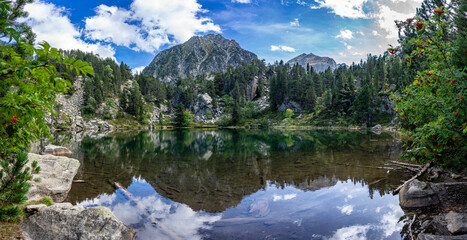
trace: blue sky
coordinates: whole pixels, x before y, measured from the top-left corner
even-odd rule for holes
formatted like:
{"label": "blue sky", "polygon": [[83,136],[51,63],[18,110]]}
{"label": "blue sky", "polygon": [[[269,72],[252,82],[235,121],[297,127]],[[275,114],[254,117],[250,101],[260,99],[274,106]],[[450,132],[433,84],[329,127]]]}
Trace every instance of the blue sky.
{"label": "blue sky", "polygon": [[37,0],[24,9],[29,12],[29,16],[25,21],[29,23],[36,34],[38,41],[46,41],[55,47],[65,49],[79,49],[96,53],[103,57],[111,57],[118,62],[123,61],[132,68],[139,70],[150,62],[158,52],[185,41],[195,35],[204,35],[210,33],[218,33],[229,39],[234,39],[244,48],[257,54],[259,58],[271,63],[277,60],[288,60],[302,53],[313,53],[317,55],[333,57],[338,63],[347,63],[358,62],[368,54],[381,54],[388,48],[388,44],[397,44],[397,31],[393,20],[403,20],[414,15],[417,7],[419,8],[422,0],[218,0],[88,0],[73,1],[65,0]]}

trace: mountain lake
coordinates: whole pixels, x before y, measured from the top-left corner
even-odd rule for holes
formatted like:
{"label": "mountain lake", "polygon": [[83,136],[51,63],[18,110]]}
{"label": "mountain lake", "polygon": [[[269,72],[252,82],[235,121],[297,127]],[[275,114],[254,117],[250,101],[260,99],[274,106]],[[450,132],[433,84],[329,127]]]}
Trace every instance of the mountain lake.
{"label": "mountain lake", "polygon": [[72,156],[80,161],[81,166],[66,201],[86,207],[107,206],[124,223],[137,231],[136,239],[402,239],[407,237],[408,220],[399,206],[398,196],[393,196],[392,191],[402,180],[410,178],[410,174],[395,168],[388,163],[399,159],[400,143],[390,132],[374,133],[355,131],[300,130],[198,129],[177,130],[90,132],[77,133],[63,132],[55,133],[53,143],[67,147],[74,152]]}

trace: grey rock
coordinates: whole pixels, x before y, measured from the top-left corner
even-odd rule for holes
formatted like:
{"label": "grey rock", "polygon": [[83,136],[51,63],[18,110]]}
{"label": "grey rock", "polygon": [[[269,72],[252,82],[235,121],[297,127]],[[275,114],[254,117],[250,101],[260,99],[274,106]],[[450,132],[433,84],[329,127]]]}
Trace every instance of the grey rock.
{"label": "grey rock", "polygon": [[323,57],[317,56],[312,53],[308,54],[304,53],[288,61],[287,64],[293,65],[297,63],[302,66],[306,69],[307,65],[308,64],[314,68],[315,72],[322,72],[326,70],[327,68],[331,68],[331,70],[337,69],[337,65],[334,59],[327,57]]}
{"label": "grey rock", "polygon": [[374,128],[373,126],[371,130],[376,131],[381,131],[383,129],[381,125],[375,125]]}
{"label": "grey rock", "polygon": [[26,239],[41,239],[72,240],[76,239],[85,240],[98,240],[102,239],[113,240],[134,239],[135,234],[134,230],[126,226],[106,207],[96,207],[84,209],[82,206],[74,206],[69,203],[59,203],[43,209],[43,210],[31,216],[22,223],[21,230]]}
{"label": "grey rock", "polygon": [[46,155],[63,156],[70,156],[72,153],[68,148],[60,146],[52,145],[50,144],[46,146],[40,151],[41,156],[42,155]]}
{"label": "grey rock", "polygon": [[194,77],[203,74],[209,75],[213,73],[226,70],[228,65],[235,67],[239,66],[244,62],[249,64],[258,59],[255,54],[241,48],[239,44],[235,41],[226,39],[220,35],[210,34],[203,36],[194,36],[184,43],[160,52],[156,56],[153,60],[142,72],[144,74],[152,75],[164,82],[169,83],[175,83],[179,76],[186,77],[190,75]]}
{"label": "grey rock", "polygon": [[298,103],[294,101],[289,101],[284,103],[283,103],[279,106],[278,110],[281,111],[286,111],[286,109],[290,109],[297,113],[299,113],[303,112],[303,110],[299,103]]}
{"label": "grey rock", "polygon": [[399,194],[399,200],[401,208],[408,210],[412,210],[424,208],[431,207],[439,203],[439,199],[437,195],[429,185],[416,179],[405,184],[402,188]]}
{"label": "grey rock", "polygon": [[44,204],[38,204],[36,205],[28,205],[26,208],[26,212],[30,214],[33,214],[42,210],[48,206]]}
{"label": "grey rock", "polygon": [[33,161],[37,161],[41,170],[39,174],[34,174],[32,179],[40,178],[41,182],[30,181],[31,187],[27,195],[26,195],[29,200],[38,200],[45,196],[51,196],[54,202],[59,202],[64,201],[71,188],[72,181],[78,170],[80,163],[78,160],[62,156],[44,155],[29,153],[29,166]]}
{"label": "grey rock", "polygon": [[453,236],[435,235],[422,233],[417,236],[417,240],[465,240],[467,239],[467,235]]}
{"label": "grey rock", "polygon": [[445,219],[447,223],[447,228],[449,232],[455,235],[467,233],[467,214],[463,213],[459,213],[452,211],[450,211],[447,215],[446,213]]}

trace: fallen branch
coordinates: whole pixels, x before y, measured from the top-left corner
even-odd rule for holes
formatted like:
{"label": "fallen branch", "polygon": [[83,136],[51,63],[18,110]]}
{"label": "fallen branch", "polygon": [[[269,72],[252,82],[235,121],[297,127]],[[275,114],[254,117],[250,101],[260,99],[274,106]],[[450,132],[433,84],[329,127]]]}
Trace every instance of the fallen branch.
{"label": "fallen branch", "polygon": [[389,161],[392,163],[398,165],[408,166],[411,167],[420,168],[423,166],[421,165],[407,163],[396,161]]}
{"label": "fallen branch", "polygon": [[144,206],[128,191],[119,183],[115,181],[115,186],[122,191],[125,195],[129,197],[130,199],[145,216],[154,224],[158,225],[163,232],[164,232],[173,239],[179,240],[183,239],[166,227],[159,222],[146,211]]}
{"label": "fallen branch", "polygon": [[383,178],[379,179],[368,184],[368,186],[375,184],[381,181],[386,179],[387,178]]}
{"label": "fallen branch", "polygon": [[431,165],[431,163],[427,163],[417,174],[410,179],[406,181],[396,189],[393,191],[393,195],[399,194],[398,193],[405,184],[407,184],[417,178],[424,174]]}
{"label": "fallen branch", "polygon": [[416,214],[414,214],[414,216],[410,224],[409,225],[409,233],[411,237],[412,240],[414,239],[412,231],[412,226],[416,219]]}

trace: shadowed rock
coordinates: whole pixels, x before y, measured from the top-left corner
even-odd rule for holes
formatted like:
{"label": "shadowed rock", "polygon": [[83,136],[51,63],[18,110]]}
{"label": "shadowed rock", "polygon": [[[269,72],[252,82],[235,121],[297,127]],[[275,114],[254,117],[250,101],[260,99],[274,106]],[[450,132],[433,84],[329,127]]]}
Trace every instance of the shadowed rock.
{"label": "shadowed rock", "polygon": [[82,206],[74,206],[69,203],[59,203],[41,210],[24,221],[21,227],[21,230],[26,239],[39,239],[72,240],[76,239],[99,240],[104,239],[113,240],[134,239],[135,231],[125,225],[106,207],[96,207],[84,209]]}
{"label": "shadowed rock", "polygon": [[439,204],[439,199],[436,193],[432,190],[430,186],[424,182],[418,181],[416,179],[404,185],[399,194],[399,199],[401,208],[408,210],[410,210],[430,207]]}

